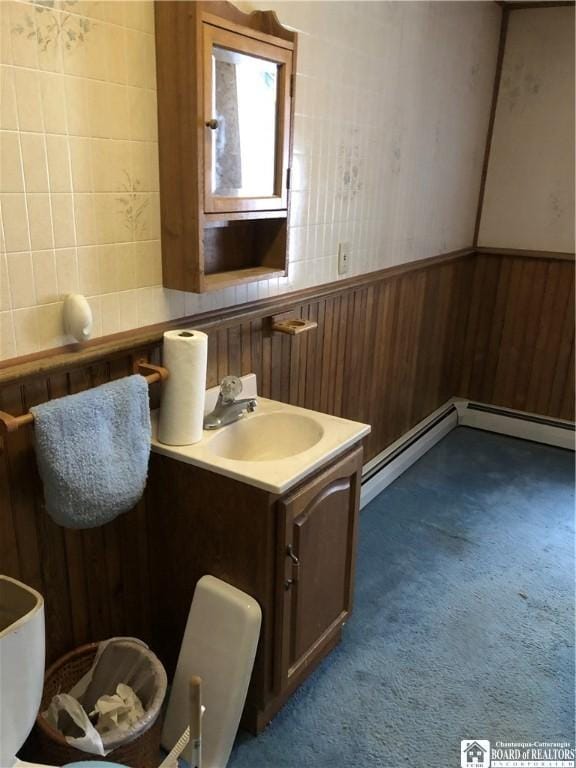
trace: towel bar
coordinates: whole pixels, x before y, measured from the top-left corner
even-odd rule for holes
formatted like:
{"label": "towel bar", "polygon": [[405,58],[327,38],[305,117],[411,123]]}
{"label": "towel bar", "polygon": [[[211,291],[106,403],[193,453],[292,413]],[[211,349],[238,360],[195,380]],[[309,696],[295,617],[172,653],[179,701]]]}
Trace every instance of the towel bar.
{"label": "towel bar", "polygon": [[[14,416],[6,412],[0,411],[0,432],[4,435],[15,431],[22,426],[33,423],[34,419],[33,413],[29,412],[19,416]],[[164,367],[151,364],[144,360],[134,363],[134,372],[139,373],[144,376],[149,384],[165,380],[169,374],[168,370]]]}

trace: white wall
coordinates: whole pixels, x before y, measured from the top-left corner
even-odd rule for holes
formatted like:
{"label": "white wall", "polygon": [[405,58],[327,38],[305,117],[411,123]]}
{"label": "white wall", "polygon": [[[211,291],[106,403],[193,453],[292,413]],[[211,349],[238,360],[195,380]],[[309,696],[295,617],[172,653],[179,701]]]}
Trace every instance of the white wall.
{"label": "white wall", "polygon": [[[309,261],[317,258],[315,283],[337,279],[336,253],[339,239],[351,242],[353,272],[366,272],[471,245],[495,68],[500,12],[492,3],[424,2],[263,2],[240,4],[243,10],[274,8],[281,21],[299,31],[296,100],[292,249],[293,276],[309,272]],[[356,180],[346,184],[345,175],[357,171]]]}
{"label": "white wall", "polygon": [[507,40],[491,150],[479,240],[481,246],[568,252],[574,252],[574,7],[556,7],[514,11],[510,13]]}
{"label": "white wall", "polygon": [[[62,344],[61,303],[66,292],[77,290],[87,295],[95,312],[95,335],[104,335],[335,280],[339,240],[351,244],[351,274],[366,272],[471,245],[490,107],[501,11],[493,2],[262,2],[261,7],[276,10],[281,22],[299,30],[289,276],[200,296],[167,290],[161,287],[155,110],[152,3],[63,0],[54,6],[0,1],[2,76],[1,140],[7,149],[0,185],[3,228],[0,232],[0,358],[10,358]],[[137,222],[130,211],[140,210]]]}

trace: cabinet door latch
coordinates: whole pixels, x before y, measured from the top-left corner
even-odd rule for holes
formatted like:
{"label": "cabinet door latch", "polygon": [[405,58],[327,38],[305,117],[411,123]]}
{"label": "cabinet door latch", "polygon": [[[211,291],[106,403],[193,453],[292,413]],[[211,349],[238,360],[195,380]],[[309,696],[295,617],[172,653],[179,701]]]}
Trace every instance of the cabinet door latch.
{"label": "cabinet door latch", "polygon": [[289,544],[286,551],[287,555],[295,566],[299,566],[300,565],[300,561],[298,557],[296,555],[293,550],[293,545]]}
{"label": "cabinet door latch", "polygon": [[294,553],[292,544],[288,544],[286,550],[286,556],[290,558],[292,569],[292,577],[285,580],[284,585],[285,589],[289,590],[294,583],[295,585],[298,581],[298,578],[300,565],[300,561],[296,554]]}

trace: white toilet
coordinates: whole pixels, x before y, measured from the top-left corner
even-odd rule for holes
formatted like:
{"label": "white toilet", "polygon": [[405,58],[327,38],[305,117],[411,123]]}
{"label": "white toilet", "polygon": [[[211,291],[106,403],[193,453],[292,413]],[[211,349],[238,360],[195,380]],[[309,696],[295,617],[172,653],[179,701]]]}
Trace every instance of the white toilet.
{"label": "white toilet", "polygon": [[[21,762],[16,756],[26,740],[33,726],[41,703],[45,666],[45,630],[43,597],[34,589],[12,578],[0,574],[0,768],[56,768],[51,766]],[[92,762],[75,764],[79,766],[122,768],[118,765],[114,767],[109,763]]]}
{"label": "white toilet", "polygon": [[0,767],[7,768],[27,765],[17,760],[16,754],[23,745],[33,726],[41,701],[43,686],[45,662],[45,644],[44,601],[42,596],[32,588],[8,576],[0,575]]}

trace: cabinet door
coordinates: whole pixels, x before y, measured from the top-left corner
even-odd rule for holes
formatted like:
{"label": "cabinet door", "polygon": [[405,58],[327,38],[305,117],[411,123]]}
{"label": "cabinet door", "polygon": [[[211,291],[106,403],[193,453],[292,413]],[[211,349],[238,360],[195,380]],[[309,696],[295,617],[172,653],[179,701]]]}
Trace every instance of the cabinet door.
{"label": "cabinet door", "polygon": [[351,610],[353,585],[362,452],[361,446],[337,462],[294,493],[281,501],[279,588],[280,606],[279,630],[281,649],[276,681],[280,691],[290,686],[312,665],[327,652]]}
{"label": "cabinet door", "polygon": [[204,152],[204,212],[209,213],[225,213],[287,209],[287,173],[290,127],[290,80],[292,72],[292,44],[285,48],[205,23],[203,27],[204,109],[205,113]]}

